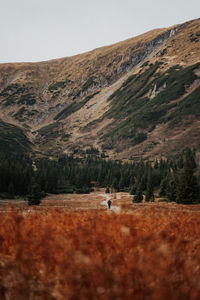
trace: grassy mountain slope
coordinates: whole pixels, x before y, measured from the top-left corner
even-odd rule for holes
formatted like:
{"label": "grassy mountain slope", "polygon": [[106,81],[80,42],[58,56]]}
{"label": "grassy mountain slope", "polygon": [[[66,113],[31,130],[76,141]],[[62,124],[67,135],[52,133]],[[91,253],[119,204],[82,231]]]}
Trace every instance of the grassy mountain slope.
{"label": "grassy mountain slope", "polygon": [[166,156],[172,152],[177,152],[186,144],[195,147],[199,144],[199,119],[200,59],[199,55],[200,43],[200,19],[165,29],[153,30],[137,37],[109,46],[93,50],[84,54],[46,62],[34,63],[0,64],[0,117],[4,122],[25,128],[27,137],[33,144],[35,149],[45,154],[53,155],[57,153],[78,151],[82,151],[89,147],[96,147],[113,158],[150,157]]}
{"label": "grassy mountain slope", "polygon": [[[184,68],[177,66],[172,67],[165,71],[161,76],[159,73],[155,74],[159,64],[149,65],[141,74],[131,76],[109,99],[112,103],[110,109],[106,112],[105,117],[113,118],[114,120],[104,136],[107,144],[122,151],[125,139],[126,143],[129,147],[139,144],[148,139],[148,135],[151,135],[153,131],[163,125],[169,130],[173,130],[177,127],[185,125],[190,126],[200,117],[200,86],[194,87],[200,78],[195,72],[200,71],[200,63]],[[152,147],[155,146],[155,142],[158,144],[163,143],[159,140],[152,143]],[[192,93],[187,93],[189,88]],[[120,149],[120,142],[122,145]]]}

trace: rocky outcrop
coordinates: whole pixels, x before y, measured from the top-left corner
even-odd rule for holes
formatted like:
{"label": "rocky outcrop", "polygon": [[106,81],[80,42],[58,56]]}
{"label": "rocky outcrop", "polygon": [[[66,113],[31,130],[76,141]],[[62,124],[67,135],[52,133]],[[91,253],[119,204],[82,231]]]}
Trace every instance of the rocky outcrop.
{"label": "rocky outcrop", "polygon": [[155,84],[153,88],[154,89],[150,89],[148,94],[148,98],[151,100],[154,98],[161,92],[166,88],[166,81],[162,86],[157,89],[157,85]]}
{"label": "rocky outcrop", "polygon": [[170,36],[171,30],[170,30],[162,34],[161,34],[150,42],[144,45],[142,50],[140,50],[140,52],[135,54],[134,52],[134,50],[129,59],[121,64],[117,71],[118,74],[122,74],[126,72],[128,72],[140,63],[143,63],[148,57],[156,52],[166,41]]}

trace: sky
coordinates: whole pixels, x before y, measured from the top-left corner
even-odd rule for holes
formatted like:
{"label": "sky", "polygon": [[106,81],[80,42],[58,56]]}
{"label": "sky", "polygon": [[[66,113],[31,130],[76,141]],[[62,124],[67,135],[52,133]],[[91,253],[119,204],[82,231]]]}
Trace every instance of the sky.
{"label": "sky", "polygon": [[99,47],[115,43],[122,40],[141,34],[152,29],[167,27],[200,17],[200,0],[104,0],[0,0],[0,63],[9,62],[27,62],[42,61],[62,57],[70,56],[85,52]]}

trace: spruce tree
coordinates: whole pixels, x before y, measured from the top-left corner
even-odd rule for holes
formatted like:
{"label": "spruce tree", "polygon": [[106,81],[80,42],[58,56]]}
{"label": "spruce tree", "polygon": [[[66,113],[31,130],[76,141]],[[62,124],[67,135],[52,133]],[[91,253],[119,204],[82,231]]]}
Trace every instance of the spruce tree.
{"label": "spruce tree", "polygon": [[167,188],[169,177],[167,176],[163,178],[160,184],[159,196],[161,197],[166,196],[167,192]]}
{"label": "spruce tree", "polygon": [[184,167],[187,162],[188,166],[189,167],[192,169],[194,169],[198,166],[196,164],[194,152],[189,148],[186,148],[184,152],[185,156],[184,154],[185,161],[184,159]]}
{"label": "spruce tree", "polygon": [[154,202],[154,192],[153,194],[154,190],[153,181],[152,173],[150,172],[149,172],[147,181],[146,196],[146,201],[148,202],[152,201],[150,202]]}
{"label": "spruce tree", "polygon": [[130,195],[135,195],[137,189],[135,184],[131,186],[130,191]]}
{"label": "spruce tree", "polygon": [[115,192],[119,192],[119,186],[117,178],[116,177],[113,181],[112,186],[112,190]]}
{"label": "spruce tree", "polygon": [[143,192],[142,187],[140,184],[133,199],[133,203],[138,203],[142,202],[143,198]]}
{"label": "spruce tree", "polygon": [[28,197],[28,205],[39,205],[41,202],[42,197],[43,199],[44,194],[41,190],[40,186],[34,181],[31,183],[30,190]]}
{"label": "spruce tree", "polygon": [[13,198],[15,194],[13,182],[11,181],[8,187],[8,193],[10,198]]}
{"label": "spruce tree", "polygon": [[200,190],[198,184],[197,179],[194,174],[195,169],[193,168],[194,164],[189,157],[186,156],[183,169],[181,170],[177,186],[177,195],[176,199],[177,203],[189,204],[196,203],[200,203]]}
{"label": "spruce tree", "polygon": [[166,195],[169,201],[174,202],[176,201],[176,192],[177,182],[174,177],[175,176],[170,176],[169,175],[168,180],[166,191]]}
{"label": "spruce tree", "polygon": [[125,181],[123,176],[122,173],[120,178],[119,185],[119,190],[122,191],[124,190],[125,183],[123,182]]}
{"label": "spruce tree", "polygon": [[137,186],[137,190],[140,184],[143,191],[144,190],[145,190],[147,186],[148,175],[147,171],[144,171],[144,173],[141,178],[140,180],[137,180],[141,183]]}

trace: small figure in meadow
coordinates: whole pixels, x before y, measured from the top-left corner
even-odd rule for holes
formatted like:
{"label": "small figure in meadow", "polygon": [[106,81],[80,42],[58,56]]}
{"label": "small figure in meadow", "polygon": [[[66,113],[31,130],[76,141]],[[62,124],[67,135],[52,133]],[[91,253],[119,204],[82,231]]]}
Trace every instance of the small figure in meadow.
{"label": "small figure in meadow", "polygon": [[110,210],[112,202],[110,199],[107,201],[108,207]]}

